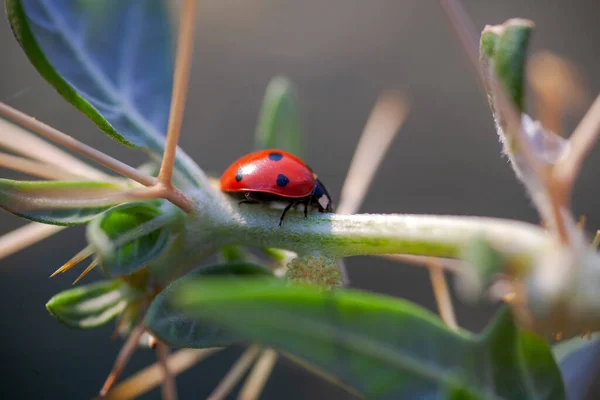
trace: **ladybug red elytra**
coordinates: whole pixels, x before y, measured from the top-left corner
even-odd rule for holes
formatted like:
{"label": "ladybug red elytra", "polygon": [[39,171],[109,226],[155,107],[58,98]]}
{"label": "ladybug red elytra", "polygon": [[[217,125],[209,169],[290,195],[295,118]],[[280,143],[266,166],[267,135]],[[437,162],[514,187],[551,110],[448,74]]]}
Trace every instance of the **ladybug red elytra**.
{"label": "ladybug red elytra", "polygon": [[223,174],[220,181],[221,191],[241,200],[239,204],[245,203],[250,204],[276,202],[288,202],[280,218],[279,225],[280,227],[288,210],[297,205],[304,205],[304,215],[307,216],[309,206],[316,208],[320,212],[333,212],[333,203],[331,197],[325,187],[320,181],[310,167],[297,157],[284,151],[275,149],[267,149],[254,152],[241,157],[229,166]]}

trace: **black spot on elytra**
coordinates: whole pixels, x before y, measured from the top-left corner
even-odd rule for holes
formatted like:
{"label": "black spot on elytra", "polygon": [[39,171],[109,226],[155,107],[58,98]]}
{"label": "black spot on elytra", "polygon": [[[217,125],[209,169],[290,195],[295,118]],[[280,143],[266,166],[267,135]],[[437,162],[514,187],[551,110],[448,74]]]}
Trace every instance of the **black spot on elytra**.
{"label": "black spot on elytra", "polygon": [[278,161],[282,159],[283,157],[284,156],[280,153],[275,152],[268,154],[268,158],[273,161]]}
{"label": "black spot on elytra", "polygon": [[243,178],[243,175],[240,167],[236,172],[235,178],[236,182],[240,182]]}
{"label": "black spot on elytra", "polygon": [[289,178],[282,174],[278,174],[276,181],[277,185],[281,187],[285,187],[289,182]]}

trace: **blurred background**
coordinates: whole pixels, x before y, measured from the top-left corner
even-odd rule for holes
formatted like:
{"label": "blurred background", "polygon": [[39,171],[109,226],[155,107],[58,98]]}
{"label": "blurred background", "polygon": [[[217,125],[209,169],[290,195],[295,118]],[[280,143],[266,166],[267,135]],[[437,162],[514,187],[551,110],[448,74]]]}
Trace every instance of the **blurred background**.
{"label": "blurred background", "polygon": [[[480,215],[537,222],[537,215],[501,153],[489,108],[476,83],[469,65],[434,1],[412,0],[397,1],[319,0],[287,1],[251,0],[200,1],[194,64],[181,145],[207,172],[218,176],[233,160],[252,149],[254,129],[266,85],[275,74],[287,75],[296,83],[303,122],[306,158],[335,197],[339,193],[356,143],[372,107],[382,89],[397,89],[409,96],[412,106],[408,119],[389,150],[363,206],[362,212]],[[76,274],[67,274],[50,280],[47,276],[85,245],[84,228],[72,228],[0,261],[0,312],[3,322],[0,332],[0,399],[85,399],[96,395],[122,343],[110,340],[113,324],[95,330],[74,332],[49,316],[43,304],[55,293],[69,287]],[[530,18],[537,24],[531,51],[550,50],[571,61],[578,69],[587,94],[566,121],[565,132],[570,132],[600,89],[598,38],[600,34],[600,2],[596,0],[474,0],[464,1],[479,31],[487,24],[499,24],[512,17]],[[15,42],[3,12],[0,21],[0,100],[135,166],[145,160],[143,154],[123,148],[99,132],[92,123],[66,103],[39,76]],[[353,287],[402,297],[436,310],[427,270],[375,258],[348,258],[347,263]],[[281,358],[263,393],[263,399],[352,398],[343,391]],[[177,378],[181,400],[206,398],[241,350],[234,347],[215,355]],[[596,172],[600,166],[600,152],[594,152],[587,161],[573,200],[576,214],[586,214],[589,232],[600,227],[600,212],[596,207],[600,192]],[[494,309],[492,305],[470,306],[455,302],[459,325],[477,332],[485,325]],[[141,350],[126,369],[126,375],[154,361],[154,353]],[[0,213],[0,234],[22,225],[22,221],[6,213]],[[144,398],[160,399],[158,389]]]}

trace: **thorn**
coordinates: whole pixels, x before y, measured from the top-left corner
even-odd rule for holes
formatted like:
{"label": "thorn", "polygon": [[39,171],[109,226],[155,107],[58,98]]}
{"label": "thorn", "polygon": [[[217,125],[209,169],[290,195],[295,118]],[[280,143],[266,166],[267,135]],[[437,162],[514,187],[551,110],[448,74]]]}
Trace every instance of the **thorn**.
{"label": "thorn", "polygon": [[85,270],[73,281],[72,285],[74,285],[78,282],[91,271],[99,264],[98,258],[95,258]]}
{"label": "thorn", "polygon": [[597,230],[591,245],[594,249],[597,249],[600,244],[600,230]]}
{"label": "thorn", "polygon": [[586,221],[586,216],[582,214],[583,215],[580,215],[577,225],[578,230],[582,231],[585,229]]}
{"label": "thorn", "polygon": [[51,278],[55,276],[60,273],[63,273],[69,270],[82,261],[94,253],[92,246],[87,246],[79,252],[68,261],[51,275],[50,276]]}

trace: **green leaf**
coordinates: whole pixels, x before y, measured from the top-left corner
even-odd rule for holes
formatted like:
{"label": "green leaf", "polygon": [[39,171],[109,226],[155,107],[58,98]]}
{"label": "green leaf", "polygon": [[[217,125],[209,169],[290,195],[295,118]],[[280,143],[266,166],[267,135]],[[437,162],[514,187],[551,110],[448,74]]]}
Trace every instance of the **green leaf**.
{"label": "green leaf", "polygon": [[51,314],[61,322],[70,327],[82,329],[94,328],[106,323],[121,313],[125,309],[127,302],[121,295],[119,288],[121,283],[117,280],[103,281],[70,289],[59,293],[51,298],[45,306]]}
{"label": "green leaf", "polygon": [[169,247],[174,236],[173,228],[177,223],[181,214],[177,209],[163,201],[155,201],[144,203],[131,203],[114,208],[101,217],[91,222],[88,227],[87,237],[89,242],[94,248],[101,267],[105,274],[112,277],[130,274],[159,258]]}
{"label": "green leaf", "polygon": [[259,149],[272,148],[284,150],[301,157],[302,148],[301,143],[300,120],[293,84],[287,78],[278,76],[272,79],[267,88],[263,101],[255,136],[256,147]]}
{"label": "green leaf", "polygon": [[41,181],[16,181],[5,179],[0,179],[0,208],[24,218],[42,223],[58,225],[70,225],[85,224],[107,210],[119,204],[133,200],[126,193],[124,188],[114,184],[101,182]]}
{"label": "green leaf", "polygon": [[511,19],[504,24],[499,26],[487,27],[482,34],[480,46],[481,52],[484,56],[490,59],[492,68],[494,68],[496,74],[513,101],[515,106],[522,112],[524,109],[524,81],[527,52],[530,37],[533,29],[533,25],[530,21],[519,19]]}
{"label": "green leaf", "polygon": [[227,282],[212,279],[185,285],[177,295],[178,303],[191,314],[218,322],[251,340],[297,355],[356,389],[369,399],[396,399],[445,398],[451,393],[453,398],[492,399],[565,399],[559,373],[548,347],[541,339],[518,331],[508,310],[503,310],[481,337],[451,331],[433,314],[408,301],[352,290],[320,291],[311,287],[290,287],[277,282],[247,279]]}
{"label": "green leaf", "polygon": [[204,278],[208,276],[219,276],[233,279],[250,275],[261,276],[269,276],[271,271],[259,265],[243,262],[232,262],[227,264],[220,264],[208,266],[201,266],[170,285],[155,298],[146,317],[146,326],[153,334],[162,341],[176,347],[203,348],[229,345],[241,341],[239,336],[220,326],[202,319],[189,317],[170,302],[172,294],[176,292],[181,286],[188,282]]}
{"label": "green leaf", "polygon": [[[108,2],[73,0],[5,0],[7,15],[14,34],[30,61],[47,82],[53,86],[63,98],[87,116],[105,133],[118,142],[128,146],[145,148],[156,154],[162,154],[169,115],[173,68],[173,41],[166,2],[162,0],[133,0]],[[195,178],[198,168],[183,152],[178,151],[177,167],[185,173],[191,183],[199,183]]]}
{"label": "green leaf", "polygon": [[568,397],[573,400],[585,399],[592,385],[597,378],[600,368],[600,333],[594,333],[591,338],[586,337],[584,338],[577,337],[567,340],[562,341],[553,347],[553,352],[556,359],[559,364]]}

